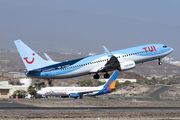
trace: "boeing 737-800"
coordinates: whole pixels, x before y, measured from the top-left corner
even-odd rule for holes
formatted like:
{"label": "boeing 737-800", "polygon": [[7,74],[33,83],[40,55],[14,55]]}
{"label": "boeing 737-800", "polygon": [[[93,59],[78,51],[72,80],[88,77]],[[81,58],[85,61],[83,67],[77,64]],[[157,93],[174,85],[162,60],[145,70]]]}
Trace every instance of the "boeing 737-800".
{"label": "boeing 737-800", "polygon": [[79,97],[81,99],[83,99],[83,96],[93,96],[105,94],[109,93],[115,90],[116,79],[118,74],[118,71],[115,71],[107,82],[103,85],[96,87],[50,87],[42,88],[41,90],[37,91],[37,94],[44,96],[44,97],[49,96],[56,96],[67,97],[71,97],[77,99]]}
{"label": "boeing 737-800", "polygon": [[69,78],[90,74],[94,74],[94,79],[98,79],[99,78],[99,74],[97,73],[104,72],[105,72],[104,77],[105,78],[109,78],[109,76],[108,72],[110,71],[117,70],[122,71],[131,69],[135,68],[136,64],[145,62],[157,59],[159,60],[159,66],[161,63],[160,59],[171,53],[173,50],[172,48],[162,44],[151,44],[143,45],[135,47],[119,50],[111,52],[104,46],[103,47],[105,51],[105,53],[97,55],[82,58],[69,61],[65,62],[55,62],[51,60],[49,61],[45,60],[42,58],[35,52],[20,40],[19,40],[14,41],[14,42],[26,67],[27,71],[23,72],[24,73],[29,77],[41,78],[48,79],[54,79]]}

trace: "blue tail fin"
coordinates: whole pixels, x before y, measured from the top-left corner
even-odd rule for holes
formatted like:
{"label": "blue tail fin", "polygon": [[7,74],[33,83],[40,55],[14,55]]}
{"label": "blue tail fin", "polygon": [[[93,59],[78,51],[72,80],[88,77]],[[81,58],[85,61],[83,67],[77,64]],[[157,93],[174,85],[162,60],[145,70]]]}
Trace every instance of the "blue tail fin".
{"label": "blue tail fin", "polygon": [[25,65],[27,70],[29,71],[40,68],[50,65],[50,63],[49,63],[45,60],[42,58],[35,52],[20,40],[15,40],[14,42],[22,59]]}
{"label": "blue tail fin", "polygon": [[107,81],[103,87],[103,89],[112,90],[110,89],[115,89],[116,79],[117,79],[118,71],[115,71],[111,76],[108,81]]}

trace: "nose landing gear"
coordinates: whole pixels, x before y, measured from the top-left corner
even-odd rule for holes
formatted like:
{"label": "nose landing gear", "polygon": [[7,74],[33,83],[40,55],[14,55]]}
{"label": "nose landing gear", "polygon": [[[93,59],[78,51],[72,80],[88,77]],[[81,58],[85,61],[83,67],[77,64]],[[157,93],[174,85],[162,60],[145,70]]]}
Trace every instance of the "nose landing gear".
{"label": "nose landing gear", "polygon": [[159,57],[158,61],[159,60],[158,64],[161,65],[162,65],[161,59]]}

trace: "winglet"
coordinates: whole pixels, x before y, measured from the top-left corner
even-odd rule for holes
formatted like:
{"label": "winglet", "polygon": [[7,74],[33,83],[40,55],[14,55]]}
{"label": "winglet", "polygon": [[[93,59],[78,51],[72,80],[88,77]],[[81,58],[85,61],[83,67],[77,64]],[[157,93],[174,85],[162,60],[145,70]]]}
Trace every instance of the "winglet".
{"label": "winglet", "polygon": [[105,51],[105,52],[108,56],[109,57],[113,56],[113,55],[104,45],[103,47]]}

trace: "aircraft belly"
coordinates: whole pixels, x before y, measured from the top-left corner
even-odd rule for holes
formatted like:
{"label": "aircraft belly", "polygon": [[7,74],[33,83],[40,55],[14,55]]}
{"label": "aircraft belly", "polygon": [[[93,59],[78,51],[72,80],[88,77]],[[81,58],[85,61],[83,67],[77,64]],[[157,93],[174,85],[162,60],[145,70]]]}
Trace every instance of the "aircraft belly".
{"label": "aircraft belly", "polygon": [[68,78],[75,77],[83,75],[85,75],[89,74],[89,69],[82,67],[82,68],[75,70],[74,71],[63,74],[60,74],[53,77],[55,78]]}

